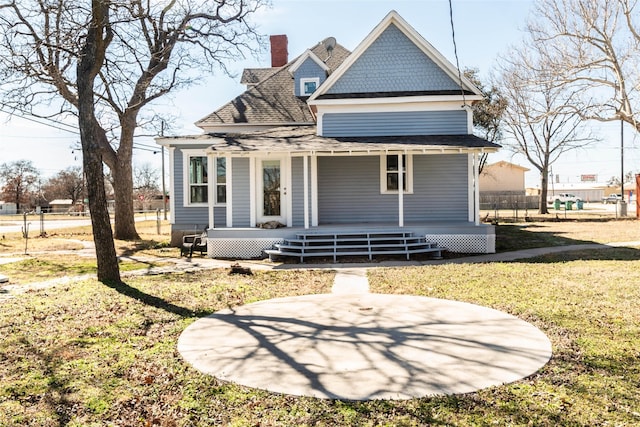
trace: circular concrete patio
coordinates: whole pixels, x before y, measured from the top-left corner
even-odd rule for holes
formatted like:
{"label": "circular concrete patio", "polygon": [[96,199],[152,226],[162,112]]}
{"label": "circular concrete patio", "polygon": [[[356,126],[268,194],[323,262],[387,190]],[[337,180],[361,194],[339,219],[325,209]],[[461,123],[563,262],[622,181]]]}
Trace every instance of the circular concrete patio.
{"label": "circular concrete patio", "polygon": [[434,395],[465,393],[518,380],[534,373],[547,363],[551,356],[551,344],[547,337],[536,327],[513,316],[488,308],[460,302],[413,296],[360,293],[312,295],[269,300],[225,310],[198,320],[188,327],[179,338],[178,349],[186,361],[202,372],[213,375],[219,379],[278,393],[344,400],[405,399]]}

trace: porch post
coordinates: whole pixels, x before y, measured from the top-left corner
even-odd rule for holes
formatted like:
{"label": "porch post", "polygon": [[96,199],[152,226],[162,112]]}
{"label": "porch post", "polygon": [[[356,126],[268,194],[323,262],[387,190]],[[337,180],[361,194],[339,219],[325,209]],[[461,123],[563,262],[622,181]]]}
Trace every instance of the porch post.
{"label": "porch post", "polygon": [[318,215],[318,158],[317,154],[312,154],[310,159],[311,161],[311,226],[317,227],[319,222]]}
{"label": "porch post", "polygon": [[480,202],[479,195],[479,157],[477,152],[474,152],[473,156],[474,170],[474,217],[476,226],[480,224],[479,213]]}
{"label": "porch post", "polygon": [[304,228],[307,229],[309,228],[309,164],[308,166],[309,156],[307,155],[302,156],[303,162],[303,182],[304,186],[303,191],[304,202],[303,200],[304,218]]}
{"label": "porch post", "polygon": [[404,189],[403,180],[404,176],[403,165],[403,154],[399,152],[398,157],[398,192],[399,214],[399,227],[404,227],[404,204],[403,197]]}
{"label": "porch post", "polygon": [[215,228],[214,218],[215,192],[214,179],[216,172],[215,167],[217,160],[217,156],[209,154],[207,158],[207,186],[208,224],[208,228]]}
{"label": "porch post", "polygon": [[231,228],[233,225],[233,181],[232,177],[233,165],[233,161],[234,157],[230,156],[227,156],[225,161],[226,185],[226,227]]}

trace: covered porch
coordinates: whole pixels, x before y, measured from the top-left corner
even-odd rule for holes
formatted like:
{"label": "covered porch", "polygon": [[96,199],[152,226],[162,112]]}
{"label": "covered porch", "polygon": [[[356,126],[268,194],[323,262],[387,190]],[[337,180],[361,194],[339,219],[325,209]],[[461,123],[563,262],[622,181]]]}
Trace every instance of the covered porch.
{"label": "covered porch", "polygon": [[449,222],[439,222],[437,223],[410,223],[400,227],[396,224],[387,223],[367,224],[329,224],[311,227],[286,227],[273,229],[253,228],[211,228],[207,230],[208,236],[208,256],[215,258],[250,259],[267,257],[265,250],[271,249],[276,245],[295,238],[301,235],[344,235],[348,233],[353,234],[402,232],[411,233],[415,236],[424,237],[427,242],[433,243],[443,250],[460,253],[495,253],[495,229],[493,225],[484,224]]}
{"label": "covered porch", "polygon": [[[313,127],[276,129],[240,135],[208,135],[212,144],[207,151],[208,165],[215,165],[224,157],[227,195],[225,207],[209,205],[209,256],[228,258],[258,258],[264,256],[264,251],[301,233],[365,233],[371,231],[399,230],[421,236],[449,251],[469,253],[490,253],[495,251],[495,233],[493,227],[481,224],[479,216],[479,158],[482,153],[495,151],[499,146],[472,135],[442,135],[379,137],[324,137],[315,135]],[[209,200],[215,200],[216,184],[209,183]],[[216,173],[212,168],[209,177]]]}

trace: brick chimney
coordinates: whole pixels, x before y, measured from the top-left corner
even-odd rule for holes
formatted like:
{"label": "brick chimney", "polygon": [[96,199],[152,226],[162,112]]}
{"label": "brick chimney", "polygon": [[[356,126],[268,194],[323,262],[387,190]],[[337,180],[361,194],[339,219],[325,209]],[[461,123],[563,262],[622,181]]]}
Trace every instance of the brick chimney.
{"label": "brick chimney", "polygon": [[286,35],[270,35],[271,55],[271,67],[280,67],[288,63],[288,40]]}

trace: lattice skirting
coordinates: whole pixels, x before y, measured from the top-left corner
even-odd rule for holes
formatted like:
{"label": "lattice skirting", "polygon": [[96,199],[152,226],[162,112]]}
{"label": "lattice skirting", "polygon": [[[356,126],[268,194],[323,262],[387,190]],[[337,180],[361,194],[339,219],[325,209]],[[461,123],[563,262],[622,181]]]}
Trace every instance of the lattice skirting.
{"label": "lattice skirting", "polygon": [[434,242],[451,252],[466,253],[495,253],[495,234],[469,234],[465,235],[459,234],[433,234],[429,235],[426,235],[426,240],[430,242]]}
{"label": "lattice skirting", "polygon": [[283,238],[208,238],[208,256],[214,258],[226,258],[243,259],[260,258],[264,257],[263,250],[272,248],[275,243],[283,243]]}

